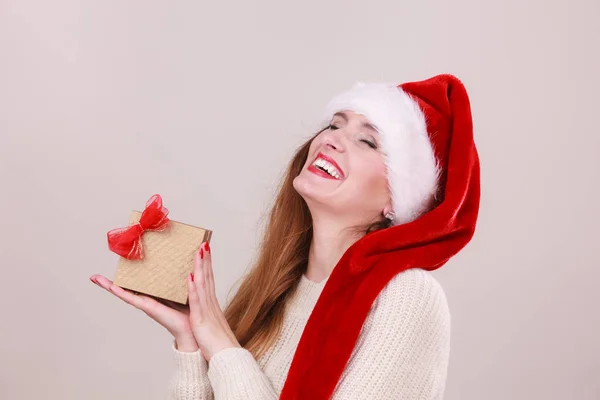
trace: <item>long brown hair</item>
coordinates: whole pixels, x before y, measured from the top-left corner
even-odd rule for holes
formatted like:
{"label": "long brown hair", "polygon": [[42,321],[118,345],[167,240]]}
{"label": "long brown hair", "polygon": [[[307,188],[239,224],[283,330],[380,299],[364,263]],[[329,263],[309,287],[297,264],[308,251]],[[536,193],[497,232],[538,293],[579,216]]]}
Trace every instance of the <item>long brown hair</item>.
{"label": "long brown hair", "polygon": [[[312,137],[297,149],[279,186],[277,195],[268,217],[268,222],[259,249],[257,260],[244,278],[239,288],[225,310],[225,316],[239,343],[258,359],[270,346],[279,335],[283,322],[286,303],[307,267],[309,250],[312,238],[312,218],[306,203],[293,186],[293,180],[301,171],[307,159],[311,143],[325,128]],[[351,227],[349,228],[365,234],[391,226],[388,218],[382,218],[365,226]]]}

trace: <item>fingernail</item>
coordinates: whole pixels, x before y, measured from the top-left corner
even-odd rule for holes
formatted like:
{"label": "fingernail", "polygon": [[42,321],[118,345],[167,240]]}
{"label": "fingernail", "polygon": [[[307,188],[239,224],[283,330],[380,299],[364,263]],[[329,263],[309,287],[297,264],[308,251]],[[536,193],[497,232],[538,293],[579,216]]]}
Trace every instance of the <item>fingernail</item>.
{"label": "fingernail", "polygon": [[98,282],[96,281],[91,277],[89,278],[91,282],[92,281],[94,284],[98,285]]}
{"label": "fingernail", "polygon": [[203,259],[203,255],[204,249],[201,248],[200,251],[200,255],[201,259]]}
{"label": "fingernail", "polygon": [[209,252],[211,251],[210,248],[209,242],[207,242],[209,241],[205,242],[205,249]]}
{"label": "fingernail", "polygon": [[194,274],[192,273],[190,273],[190,277],[193,282],[194,280]]}

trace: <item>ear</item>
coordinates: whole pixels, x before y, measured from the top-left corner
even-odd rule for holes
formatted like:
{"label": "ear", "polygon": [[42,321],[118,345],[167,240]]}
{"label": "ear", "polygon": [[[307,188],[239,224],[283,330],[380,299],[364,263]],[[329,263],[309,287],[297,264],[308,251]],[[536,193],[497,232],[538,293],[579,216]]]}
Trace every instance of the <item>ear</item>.
{"label": "ear", "polygon": [[384,216],[388,214],[387,213],[393,210],[391,203],[388,203],[384,208],[382,213]]}

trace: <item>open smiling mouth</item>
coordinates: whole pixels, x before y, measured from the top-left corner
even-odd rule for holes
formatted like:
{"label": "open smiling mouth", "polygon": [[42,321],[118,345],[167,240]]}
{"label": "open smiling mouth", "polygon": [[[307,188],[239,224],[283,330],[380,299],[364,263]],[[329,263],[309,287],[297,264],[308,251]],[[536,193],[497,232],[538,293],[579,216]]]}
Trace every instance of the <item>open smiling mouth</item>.
{"label": "open smiling mouth", "polygon": [[309,168],[310,171],[315,173],[321,176],[327,177],[333,179],[339,180],[343,179],[344,174],[338,167],[331,162],[327,160],[319,154],[315,160]]}

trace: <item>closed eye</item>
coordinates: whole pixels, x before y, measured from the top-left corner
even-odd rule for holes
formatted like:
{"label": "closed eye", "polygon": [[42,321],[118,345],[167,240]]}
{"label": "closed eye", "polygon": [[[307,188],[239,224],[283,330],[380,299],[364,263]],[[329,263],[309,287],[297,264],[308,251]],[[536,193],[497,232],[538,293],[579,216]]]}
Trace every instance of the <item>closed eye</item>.
{"label": "closed eye", "polygon": [[[374,143],[366,139],[361,139],[360,141],[365,143],[370,147],[373,149],[377,149],[377,145]],[[331,124],[325,129],[336,130],[340,128],[335,125]]]}
{"label": "closed eye", "polygon": [[371,148],[376,149],[377,149],[377,147],[374,143],[370,141],[365,139],[361,139],[361,142],[363,142],[370,146]]}

